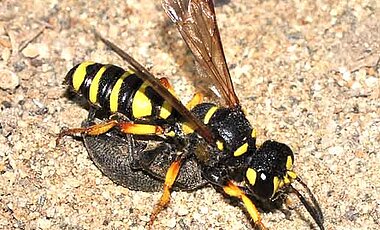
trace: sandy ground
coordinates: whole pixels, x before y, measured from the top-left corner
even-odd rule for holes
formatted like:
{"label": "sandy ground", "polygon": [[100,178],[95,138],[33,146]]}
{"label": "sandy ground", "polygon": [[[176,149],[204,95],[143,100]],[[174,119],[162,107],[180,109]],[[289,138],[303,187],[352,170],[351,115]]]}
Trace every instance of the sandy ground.
{"label": "sandy ground", "polygon": [[[86,116],[88,111],[64,96],[65,87],[61,84],[66,73],[73,65],[85,60],[125,65],[119,57],[105,48],[86,28],[92,26],[127,51],[159,77],[167,76],[186,102],[194,91],[190,78],[194,73],[193,60],[157,1],[76,1],[37,0],[33,1],[0,1],[0,229],[144,229],[153,206],[161,194],[131,191],[113,183],[98,170],[89,158],[81,141],[66,137],[61,146],[55,148],[55,137],[62,127],[78,127]],[[249,119],[259,132],[258,143],[270,138],[287,143],[295,150],[296,169],[316,195],[324,211],[326,229],[379,229],[380,205],[380,99],[379,66],[380,46],[380,11],[377,1],[261,1],[220,1],[216,10],[226,55],[237,93],[248,114]],[[241,208],[232,205],[211,187],[189,193],[173,192],[171,205],[161,214],[154,225],[154,229],[251,229],[251,225]],[[315,229],[313,221],[295,199],[287,219],[281,210],[262,214],[263,221],[269,229]]]}

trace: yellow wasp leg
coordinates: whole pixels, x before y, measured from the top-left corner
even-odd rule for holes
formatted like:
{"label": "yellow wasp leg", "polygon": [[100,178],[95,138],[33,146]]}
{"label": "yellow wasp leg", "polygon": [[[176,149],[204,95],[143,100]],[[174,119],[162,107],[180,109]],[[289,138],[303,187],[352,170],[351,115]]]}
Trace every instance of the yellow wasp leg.
{"label": "yellow wasp leg", "polygon": [[191,100],[187,103],[186,107],[189,111],[190,110],[196,106],[197,105],[202,103],[203,101],[203,94],[201,93],[195,93]]}
{"label": "yellow wasp leg", "polygon": [[118,125],[120,129],[123,133],[129,134],[142,135],[159,135],[164,133],[164,129],[160,126],[147,124],[139,124],[130,122],[127,122],[123,123],[119,123]]}
{"label": "yellow wasp leg", "polygon": [[127,134],[144,135],[159,135],[164,133],[164,129],[161,127],[156,125],[142,124],[138,124],[128,121],[124,121],[110,120],[103,123],[93,125],[88,127],[68,129],[60,132],[57,138],[56,143],[58,145],[61,138],[68,135],[83,134],[94,136],[106,133],[113,127],[119,127],[120,131]]}
{"label": "yellow wasp leg", "polygon": [[181,164],[181,160],[175,160],[170,166],[167,172],[165,177],[164,188],[163,193],[158,204],[155,207],[150,217],[150,221],[149,223],[150,229],[153,224],[154,221],[158,215],[168,204],[170,200],[170,190],[172,187],[179,172]]}
{"label": "yellow wasp leg", "polygon": [[162,85],[173,95],[176,97],[177,97],[176,95],[173,87],[167,78],[163,77],[164,78],[160,78],[159,80],[161,84]]}
{"label": "yellow wasp leg", "polygon": [[223,187],[224,192],[229,195],[233,197],[237,197],[238,199],[242,200],[245,207],[246,207],[247,211],[253,220],[255,225],[256,226],[260,229],[266,229],[266,228],[261,221],[261,219],[258,211],[256,207],[252,201],[246,196],[244,192],[231,181],[229,181],[226,186]]}

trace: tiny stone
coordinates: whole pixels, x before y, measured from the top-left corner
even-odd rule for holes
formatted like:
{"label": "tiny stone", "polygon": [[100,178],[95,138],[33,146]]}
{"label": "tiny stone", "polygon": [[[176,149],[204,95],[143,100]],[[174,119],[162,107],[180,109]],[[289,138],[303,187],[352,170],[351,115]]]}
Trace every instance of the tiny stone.
{"label": "tiny stone", "polygon": [[39,43],[37,44],[36,44],[38,51],[40,59],[41,58],[45,58],[45,59],[50,57],[50,49],[48,45],[44,43]]}
{"label": "tiny stone", "polygon": [[67,181],[67,185],[69,185],[71,187],[75,188],[80,186],[81,184],[82,183],[78,180],[74,178],[68,178]]}
{"label": "tiny stone", "polygon": [[315,83],[313,86],[313,89],[317,92],[321,91],[322,87],[319,83]]}
{"label": "tiny stone", "polygon": [[356,74],[359,79],[365,79],[366,74],[366,70],[364,69],[360,69]]}
{"label": "tiny stone", "polygon": [[169,228],[174,228],[176,225],[176,219],[174,218],[172,218],[166,221],[165,222],[165,226]]}
{"label": "tiny stone", "polygon": [[342,75],[343,80],[345,80],[347,82],[351,80],[351,75],[350,71],[348,71],[345,67],[341,67],[340,66],[339,71]]}
{"label": "tiny stone", "polygon": [[65,60],[69,61],[73,59],[74,55],[74,51],[71,47],[67,47],[63,49],[61,53],[61,57]]}
{"label": "tiny stone", "polygon": [[334,155],[339,155],[343,154],[344,150],[343,147],[339,146],[332,146],[334,147],[330,147],[328,150],[328,153]]}
{"label": "tiny stone", "polygon": [[13,211],[13,204],[12,203],[8,203],[7,206],[8,209]]}
{"label": "tiny stone", "polygon": [[304,66],[304,70],[307,71],[309,71],[311,69],[311,65],[310,62],[306,62]]}
{"label": "tiny stone", "polygon": [[8,101],[2,101],[1,104],[4,108],[11,108],[12,107],[12,103]]}
{"label": "tiny stone", "polygon": [[208,209],[208,208],[204,206],[199,208],[201,209],[199,210],[201,214],[207,214],[209,210]]}
{"label": "tiny stone", "polygon": [[188,209],[187,209],[184,207],[180,207],[177,212],[178,215],[181,216],[185,216],[189,213]]}
{"label": "tiny stone", "polygon": [[335,34],[336,38],[341,39],[343,37],[343,33],[342,32],[338,32]]}
{"label": "tiny stone", "polygon": [[330,15],[333,16],[337,16],[338,13],[336,9],[332,9],[330,12]]}
{"label": "tiny stone", "polygon": [[6,90],[12,90],[19,86],[20,82],[19,78],[14,72],[7,70],[1,70],[0,73],[0,80],[1,78],[0,84],[0,88]]}
{"label": "tiny stone", "polygon": [[26,65],[24,61],[19,61],[15,63],[14,62],[12,66],[13,66],[15,72],[20,72],[26,68]]}
{"label": "tiny stone", "polygon": [[54,207],[51,207],[47,209],[46,212],[46,216],[49,218],[53,218],[55,216],[56,210]]}
{"label": "tiny stone", "polygon": [[375,77],[371,76],[369,78],[368,76],[365,80],[365,84],[369,87],[372,88],[377,86],[380,87],[379,84],[379,79]]}
{"label": "tiny stone", "polygon": [[353,83],[351,86],[352,89],[357,90],[362,88],[360,83],[356,81],[354,82]]}
{"label": "tiny stone", "polygon": [[21,128],[27,128],[28,127],[28,123],[22,120],[19,120],[17,123],[18,127]]}
{"label": "tiny stone", "polygon": [[148,216],[144,215],[140,215],[139,218],[141,221],[148,222],[150,221],[150,218]]}
{"label": "tiny stone", "polygon": [[26,57],[30,58],[34,58],[38,56],[39,55],[38,46],[37,48],[36,44],[30,44],[22,50],[22,54]]}
{"label": "tiny stone", "polygon": [[45,218],[41,218],[43,219],[39,219],[37,223],[38,227],[38,228],[43,229],[50,229],[51,225],[52,225],[51,221]]}
{"label": "tiny stone", "polygon": [[106,200],[110,200],[111,198],[111,197],[108,191],[104,191],[103,193],[102,191],[102,195]]}
{"label": "tiny stone", "polygon": [[42,65],[42,72],[47,72],[53,69],[51,67],[49,64],[45,63],[43,64]]}
{"label": "tiny stone", "polygon": [[4,48],[1,54],[1,57],[4,62],[7,62],[9,59],[11,55],[11,53],[10,49],[5,48],[5,50]]}
{"label": "tiny stone", "polygon": [[5,163],[4,162],[0,162],[0,173],[5,172],[6,166],[5,168]]}

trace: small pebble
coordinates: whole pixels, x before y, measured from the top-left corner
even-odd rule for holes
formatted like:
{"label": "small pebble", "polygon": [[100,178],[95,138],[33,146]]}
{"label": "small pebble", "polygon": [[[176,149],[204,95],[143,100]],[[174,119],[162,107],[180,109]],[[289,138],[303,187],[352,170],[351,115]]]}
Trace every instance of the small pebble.
{"label": "small pebble", "polygon": [[22,51],[22,54],[26,57],[30,58],[34,58],[38,56],[39,55],[39,51],[37,45],[35,44],[31,44],[27,45]]}
{"label": "small pebble", "polygon": [[53,223],[49,220],[45,218],[41,218],[43,219],[39,219],[37,223],[38,228],[43,229],[50,229],[52,224]]}
{"label": "small pebble", "polygon": [[75,52],[73,48],[69,47],[66,47],[65,49],[64,47],[61,53],[61,56],[64,60],[69,61],[71,61],[72,60],[74,56],[74,52]]}
{"label": "small pebble", "polygon": [[362,87],[360,83],[361,82],[356,81],[354,82],[353,83],[351,86],[352,89],[355,90],[360,90]]}
{"label": "small pebble", "polygon": [[11,49],[9,49],[5,48],[5,50],[4,48],[1,54],[1,58],[2,58],[4,62],[7,62],[9,59],[11,55]]}
{"label": "small pebble", "polygon": [[140,220],[145,222],[149,222],[150,220],[149,216],[144,215],[140,215],[139,218]]}
{"label": "small pebble", "polygon": [[344,148],[340,146],[334,146],[332,147],[331,147],[328,149],[328,153],[334,155],[339,155],[343,154],[344,150]]}
{"label": "small pebble", "polygon": [[207,214],[209,211],[207,207],[204,206],[199,208],[201,209],[199,210],[201,214]]}
{"label": "small pebble", "polygon": [[65,184],[69,186],[67,187],[70,187],[75,188],[80,186],[81,184],[81,182],[80,181],[76,179],[71,177],[72,178],[67,178],[66,181],[67,183]]}
{"label": "small pebble", "polygon": [[341,67],[337,70],[342,74],[343,81],[344,80],[347,82],[351,80],[351,74],[347,69],[346,67]]}
{"label": "small pebble", "polygon": [[4,69],[2,70],[0,70],[0,80],[1,78],[0,84],[0,88],[6,90],[12,90],[19,86],[20,82],[19,78],[14,72]]}
{"label": "small pebble", "polygon": [[367,86],[371,88],[375,87],[377,87],[375,86],[380,87],[379,84],[379,78],[371,76],[370,76],[366,78],[365,81],[366,86]]}
{"label": "small pebble", "polygon": [[177,212],[178,215],[181,216],[186,216],[189,212],[189,210],[184,207],[180,207]]}
{"label": "small pebble", "polygon": [[176,219],[174,218],[172,218],[166,221],[165,222],[165,226],[169,228],[174,228],[176,225]]}

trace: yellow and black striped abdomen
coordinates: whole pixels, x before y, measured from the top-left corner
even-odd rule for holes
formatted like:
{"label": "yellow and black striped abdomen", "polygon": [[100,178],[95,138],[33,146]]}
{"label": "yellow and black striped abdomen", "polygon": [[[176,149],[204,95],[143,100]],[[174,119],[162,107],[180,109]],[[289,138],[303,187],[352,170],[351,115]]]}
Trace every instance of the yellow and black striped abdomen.
{"label": "yellow and black striped abdomen", "polygon": [[125,70],[117,66],[108,64],[107,65],[93,62],[84,62],[77,65],[70,70],[65,79],[67,83],[72,87],[74,91],[84,96],[89,102],[113,113],[118,112],[123,114],[132,119],[149,117],[166,119],[172,115],[172,107],[167,103],[150,87],[131,70]]}

